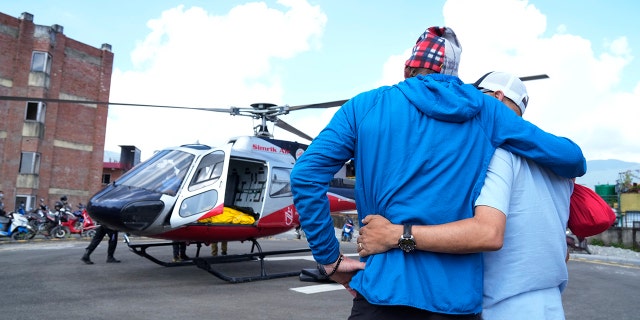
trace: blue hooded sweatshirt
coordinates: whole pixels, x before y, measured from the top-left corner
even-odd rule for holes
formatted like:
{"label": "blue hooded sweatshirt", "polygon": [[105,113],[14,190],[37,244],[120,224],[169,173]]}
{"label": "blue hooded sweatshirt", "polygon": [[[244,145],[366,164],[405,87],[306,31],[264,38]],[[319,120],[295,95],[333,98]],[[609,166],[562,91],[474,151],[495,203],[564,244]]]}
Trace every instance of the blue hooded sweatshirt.
{"label": "blue hooded sweatshirt", "polygon": [[[395,224],[436,225],[473,217],[473,202],[479,195],[491,157],[498,146],[539,163],[561,176],[569,178],[584,175],[586,163],[580,148],[569,139],[557,137],[545,132],[518,116],[499,101],[478,91],[474,86],[461,83],[460,78],[440,74],[412,77],[393,86],[382,87],[356,96],[343,105],[327,126],[313,141],[294,166],[291,176],[294,203],[314,257],[321,265],[336,262],[340,252],[329,210],[329,203],[326,194],[330,182],[347,160],[354,158],[356,173],[355,195],[359,221],[369,214],[381,214]],[[439,313],[456,314],[480,313],[482,301],[483,266],[481,254],[448,254],[419,251],[405,253],[398,248],[364,258],[367,267],[352,278],[350,286],[361,294],[372,304],[410,306]]]}

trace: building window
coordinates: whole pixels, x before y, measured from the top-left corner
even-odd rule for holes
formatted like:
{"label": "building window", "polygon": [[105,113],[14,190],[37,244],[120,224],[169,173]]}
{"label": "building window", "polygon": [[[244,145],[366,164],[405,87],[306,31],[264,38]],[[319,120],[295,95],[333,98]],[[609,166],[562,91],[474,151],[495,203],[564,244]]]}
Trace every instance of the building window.
{"label": "building window", "polygon": [[38,174],[39,172],[40,158],[40,154],[33,152],[22,152],[19,172],[22,174]]}
{"label": "building window", "polygon": [[102,177],[102,184],[107,185],[111,183],[111,174],[103,174]]}
{"label": "building window", "polygon": [[51,65],[51,55],[46,52],[34,51],[32,57],[31,71],[38,72],[42,72],[50,75]]}
{"label": "building window", "polygon": [[29,120],[36,121],[42,123],[44,123],[44,117],[46,108],[46,104],[42,102],[27,102],[27,106],[25,120]]}

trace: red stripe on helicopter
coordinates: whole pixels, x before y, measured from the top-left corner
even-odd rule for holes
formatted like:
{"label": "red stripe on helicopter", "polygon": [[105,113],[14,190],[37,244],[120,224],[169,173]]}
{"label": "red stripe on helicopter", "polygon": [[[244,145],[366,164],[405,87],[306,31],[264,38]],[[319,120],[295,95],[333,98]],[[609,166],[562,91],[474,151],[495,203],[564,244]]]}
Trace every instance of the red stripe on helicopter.
{"label": "red stripe on helicopter", "polygon": [[327,195],[329,199],[330,205],[330,212],[336,212],[356,210],[356,205],[355,200],[332,193],[328,193]]}

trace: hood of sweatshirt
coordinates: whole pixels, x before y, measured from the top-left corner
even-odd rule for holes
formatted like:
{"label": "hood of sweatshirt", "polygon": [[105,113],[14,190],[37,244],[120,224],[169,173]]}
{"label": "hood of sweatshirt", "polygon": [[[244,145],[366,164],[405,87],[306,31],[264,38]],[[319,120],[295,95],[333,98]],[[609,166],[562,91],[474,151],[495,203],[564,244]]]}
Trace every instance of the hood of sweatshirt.
{"label": "hood of sweatshirt", "polygon": [[428,116],[441,121],[459,123],[464,122],[472,118],[479,113],[482,105],[482,94],[476,88],[471,85],[463,83],[458,77],[440,74],[431,74],[427,75],[419,75],[415,77],[409,78],[404,81],[397,84],[397,88],[404,94],[413,106]]}

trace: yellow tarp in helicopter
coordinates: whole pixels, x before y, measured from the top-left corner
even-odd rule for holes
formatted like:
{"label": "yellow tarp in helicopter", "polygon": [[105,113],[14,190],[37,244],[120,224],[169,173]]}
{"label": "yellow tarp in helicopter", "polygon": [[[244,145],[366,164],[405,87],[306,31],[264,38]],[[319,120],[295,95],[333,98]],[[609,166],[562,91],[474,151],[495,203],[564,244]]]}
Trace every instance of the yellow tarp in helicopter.
{"label": "yellow tarp in helicopter", "polygon": [[225,224],[223,223],[232,224],[252,224],[255,222],[255,218],[253,216],[232,208],[228,207],[224,207],[222,213],[214,216],[198,220],[198,222],[203,223],[208,223]]}

